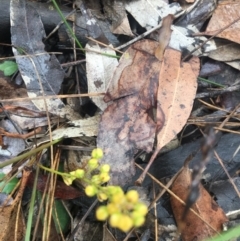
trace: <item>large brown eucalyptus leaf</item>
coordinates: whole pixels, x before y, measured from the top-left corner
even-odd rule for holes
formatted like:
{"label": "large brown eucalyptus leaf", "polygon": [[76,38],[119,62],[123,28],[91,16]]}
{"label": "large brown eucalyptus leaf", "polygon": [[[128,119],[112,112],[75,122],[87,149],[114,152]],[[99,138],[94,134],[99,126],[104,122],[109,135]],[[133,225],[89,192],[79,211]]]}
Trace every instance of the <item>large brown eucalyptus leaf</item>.
{"label": "large brown eucalyptus leaf", "polygon": [[159,78],[159,86],[157,96],[157,142],[157,146],[147,166],[142,174],[136,182],[140,185],[145,176],[147,171],[161,149],[173,139],[174,139],[184,126],[191,112],[197,88],[197,78],[200,66],[198,57],[193,57],[187,62],[181,63],[181,52],[170,48],[167,48],[164,53],[163,60],[161,63],[161,68]]}
{"label": "large brown eucalyptus leaf", "polygon": [[101,118],[97,140],[98,146],[104,150],[104,157],[103,162],[111,165],[111,183],[116,184],[123,185],[130,181],[135,171],[133,163],[133,156],[137,148],[150,152],[152,149],[155,136],[156,125],[152,118],[151,111],[156,104],[156,97],[157,93],[160,63],[154,55],[155,51],[159,43],[148,40],[143,40],[132,45],[124,54],[121,59],[105,97],[105,101],[114,101],[104,112]]}

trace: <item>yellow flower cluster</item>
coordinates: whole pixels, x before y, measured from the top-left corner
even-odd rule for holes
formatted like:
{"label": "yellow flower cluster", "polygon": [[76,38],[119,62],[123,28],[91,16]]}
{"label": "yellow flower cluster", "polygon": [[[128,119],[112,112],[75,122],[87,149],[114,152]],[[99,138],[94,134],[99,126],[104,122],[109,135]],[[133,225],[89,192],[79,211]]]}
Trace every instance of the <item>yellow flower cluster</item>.
{"label": "yellow flower cluster", "polygon": [[109,201],[106,206],[102,205],[97,209],[96,214],[97,219],[103,221],[109,218],[109,222],[112,227],[116,227],[125,232],[128,232],[131,228],[136,227],[140,227],[145,221],[145,216],[148,211],[147,206],[143,203],[139,202],[138,192],[134,190],[130,190],[125,195],[121,188],[117,186],[109,186],[103,188],[102,192],[107,196]]}
{"label": "yellow flower cluster", "polygon": [[[88,184],[85,189],[86,195],[90,197],[97,195],[98,200],[101,202],[108,200],[108,204],[99,207],[96,212],[96,216],[98,220],[104,221],[108,219],[111,226],[118,228],[124,232],[128,232],[131,228],[136,227],[140,227],[145,221],[145,217],[148,211],[147,206],[139,201],[139,196],[137,191],[133,190],[128,191],[125,195],[121,187],[117,186],[107,186],[103,187],[102,185],[110,180],[110,166],[107,164],[99,165],[99,159],[103,158],[103,153],[101,149],[97,148],[92,151],[92,158],[88,161],[87,166],[86,173],[83,169],[79,169],[63,176],[64,181],[67,185],[71,185],[76,178],[80,178]],[[90,177],[92,178],[87,179],[85,174],[94,171],[98,171],[98,173]]]}

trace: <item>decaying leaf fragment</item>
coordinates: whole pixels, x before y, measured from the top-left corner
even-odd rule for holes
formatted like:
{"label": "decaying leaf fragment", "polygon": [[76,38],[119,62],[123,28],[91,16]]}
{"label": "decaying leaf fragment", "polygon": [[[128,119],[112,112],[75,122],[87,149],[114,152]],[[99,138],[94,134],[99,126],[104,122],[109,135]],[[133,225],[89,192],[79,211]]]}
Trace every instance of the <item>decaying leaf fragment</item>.
{"label": "decaying leaf fragment", "polygon": [[[212,198],[200,183],[200,197],[192,207],[192,209],[202,217],[207,223],[211,225],[211,228],[205,223],[190,210],[187,212],[185,220],[182,220],[183,214],[185,210],[185,206],[172,196],[170,200],[173,212],[177,223],[181,233],[182,237],[184,241],[190,241],[194,240],[197,241],[203,240],[209,237],[216,235],[216,231],[221,233],[223,225],[228,219],[223,211]],[[189,193],[188,193],[191,183],[191,172],[188,167],[184,167],[174,182],[171,189],[176,195],[184,201],[186,201]]]}

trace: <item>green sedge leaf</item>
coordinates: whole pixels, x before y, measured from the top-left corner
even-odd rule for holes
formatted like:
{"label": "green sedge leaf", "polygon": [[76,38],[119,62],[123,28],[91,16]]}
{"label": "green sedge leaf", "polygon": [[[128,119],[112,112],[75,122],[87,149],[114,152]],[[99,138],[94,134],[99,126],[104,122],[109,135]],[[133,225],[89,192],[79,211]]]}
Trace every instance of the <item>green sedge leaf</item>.
{"label": "green sedge leaf", "polygon": [[[4,187],[2,191],[1,192],[6,194],[10,194],[13,191],[17,184],[19,180],[17,180],[19,179],[15,177],[6,183],[5,181],[1,181],[0,184],[0,188],[1,190],[3,186]],[[4,173],[0,173],[0,178],[2,178],[6,175]]]}
{"label": "green sedge leaf", "polygon": [[60,234],[60,228],[63,234],[64,233],[68,230],[71,220],[67,211],[66,210],[66,209],[60,200],[55,200],[54,203],[56,208],[53,208],[53,213],[52,211],[54,223],[58,234],[59,232]]}
{"label": "green sedge leaf", "polygon": [[230,229],[227,231],[222,232],[220,235],[206,240],[204,241],[224,241],[235,240],[240,237],[240,227],[239,225],[235,227]]}

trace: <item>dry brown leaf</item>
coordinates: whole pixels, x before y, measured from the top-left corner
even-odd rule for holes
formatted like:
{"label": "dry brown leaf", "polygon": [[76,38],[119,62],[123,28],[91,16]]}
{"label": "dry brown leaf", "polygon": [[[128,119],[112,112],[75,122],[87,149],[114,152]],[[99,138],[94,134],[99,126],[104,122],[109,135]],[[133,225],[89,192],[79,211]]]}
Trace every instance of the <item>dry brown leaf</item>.
{"label": "dry brown leaf", "polygon": [[191,112],[194,99],[196,94],[197,86],[197,78],[199,71],[200,65],[198,57],[193,57],[187,62],[181,63],[181,52],[169,48],[165,50],[164,57],[162,62],[161,69],[159,77],[159,85],[157,97],[157,124],[158,128],[157,141],[157,147],[152,156],[147,166],[142,174],[137,181],[137,184],[141,184],[152,162],[153,162],[160,150],[178,134],[184,126]]}
{"label": "dry brown leaf", "polygon": [[[183,224],[182,217],[185,210],[185,206],[172,196],[170,200],[172,208],[176,221],[181,232],[182,237],[184,241],[193,241],[203,240],[214,235],[216,235],[216,231],[221,233],[223,223],[227,222],[227,217],[223,211],[212,198],[200,183],[200,196],[196,203],[191,208],[202,217],[204,221],[208,223],[212,227],[210,227],[205,223],[202,220],[189,210]],[[174,182],[172,186],[172,191],[179,197],[184,201],[186,201],[188,196],[188,191],[191,184],[191,172],[189,168],[185,167],[179,175]]]}
{"label": "dry brown leaf", "polygon": [[[240,18],[240,3],[239,1],[229,0],[224,0],[217,4],[219,5],[218,6],[214,12],[212,17],[204,34],[209,35],[213,35],[217,33],[218,31],[222,29],[235,20],[239,18]],[[217,37],[224,38],[232,41],[238,43],[240,43],[240,21],[238,21],[217,35]]]}
{"label": "dry brown leaf", "polygon": [[171,49],[166,49],[163,60],[159,77],[159,87],[157,97],[158,105],[157,118],[158,126],[162,127],[161,126],[163,122],[162,119],[162,111],[165,117],[165,121],[163,126],[160,130],[157,136],[158,141],[157,145],[157,149],[159,150],[174,138],[181,130],[185,124],[191,112],[193,104],[197,89],[197,77],[199,72],[200,66],[199,59],[196,57],[192,57],[190,61],[184,63],[180,63],[181,59],[181,52]]}

